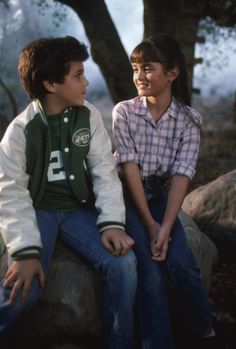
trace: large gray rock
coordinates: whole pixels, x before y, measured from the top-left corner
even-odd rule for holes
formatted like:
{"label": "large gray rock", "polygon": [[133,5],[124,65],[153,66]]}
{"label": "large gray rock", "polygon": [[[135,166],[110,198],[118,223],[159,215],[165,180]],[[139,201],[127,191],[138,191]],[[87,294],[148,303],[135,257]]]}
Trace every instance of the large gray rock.
{"label": "large gray rock", "polygon": [[100,276],[89,264],[83,257],[77,255],[63,244],[58,241],[55,251],[53,260],[50,267],[44,292],[44,298],[48,304],[53,305],[55,307],[48,306],[43,316],[48,318],[53,317],[53,325],[65,334],[74,336],[91,334],[96,335],[100,333],[101,326],[102,290],[102,282]]}
{"label": "large gray rock", "polygon": [[[41,337],[54,337],[59,334],[65,338],[75,337],[87,335],[99,335],[101,331],[102,286],[102,282],[100,276],[88,263],[84,258],[78,256],[64,245],[58,241],[55,250],[53,260],[50,267],[44,292],[44,298],[45,302],[36,315],[29,319],[27,325],[23,325],[27,333],[34,333],[35,328],[39,331]],[[217,251],[214,245],[198,228],[192,219],[181,211],[180,213],[180,219],[185,229],[187,240],[197,260],[200,267],[204,282],[208,290],[210,286],[212,269],[217,260]],[[30,325],[31,331],[28,330]]]}
{"label": "large gray rock", "polygon": [[235,251],[236,245],[236,170],[234,170],[201,187],[198,188],[190,193],[185,199],[183,205],[183,209],[187,214],[191,216],[200,228],[206,234],[214,241],[219,249],[228,249],[228,251]]}
{"label": "large gray rock", "polygon": [[218,253],[217,249],[215,245],[205,234],[201,232],[196,224],[193,219],[181,210],[179,214],[179,217],[184,228],[187,241],[200,268],[203,281],[208,291],[209,291],[211,283],[212,272],[213,266],[217,263],[218,259]]}
{"label": "large gray rock", "polygon": [[[47,308],[42,315],[48,318],[53,315],[53,325],[65,334],[73,335],[96,334],[100,332],[100,314],[102,295],[102,286],[100,277],[86,261],[82,258],[77,256],[70,250],[62,244],[58,242],[55,252],[53,261],[50,268],[45,289],[45,299],[49,304],[53,304],[58,308],[58,312],[54,310],[50,315],[51,307]],[[181,211],[180,218],[185,229],[187,240],[199,264],[205,284],[208,290],[210,288],[212,269],[217,260],[217,251],[214,245],[198,228],[191,218]]]}

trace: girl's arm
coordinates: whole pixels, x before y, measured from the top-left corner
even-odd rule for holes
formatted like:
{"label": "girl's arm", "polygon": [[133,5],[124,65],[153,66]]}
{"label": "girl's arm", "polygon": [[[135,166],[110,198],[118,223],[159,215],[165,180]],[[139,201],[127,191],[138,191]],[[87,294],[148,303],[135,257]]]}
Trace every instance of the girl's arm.
{"label": "girl's arm", "polygon": [[163,221],[159,230],[158,237],[152,244],[152,250],[153,256],[155,260],[161,261],[165,260],[168,248],[168,245],[170,240],[170,236],[171,230],[181,207],[186,194],[189,183],[189,179],[187,176],[177,175],[173,175],[169,192],[168,197],[167,205]]}
{"label": "girl's arm", "polygon": [[174,163],[171,169],[171,175],[172,177],[171,184],[168,196],[168,200],[166,210],[157,241],[152,244],[152,250],[155,260],[161,261],[165,259],[168,247],[170,233],[179,211],[181,207],[188,188],[189,182],[194,175],[199,151],[200,139],[200,132],[201,118],[200,114],[193,109],[189,108],[187,112],[189,117],[186,120],[186,124],[182,134],[181,139],[175,159]]}
{"label": "girl's arm", "polygon": [[138,166],[136,163],[122,163],[122,167],[125,179],[128,189],[142,221],[147,230],[147,232],[151,240],[152,241],[156,239],[158,231],[160,226],[153,218],[150,212],[147,202]]}

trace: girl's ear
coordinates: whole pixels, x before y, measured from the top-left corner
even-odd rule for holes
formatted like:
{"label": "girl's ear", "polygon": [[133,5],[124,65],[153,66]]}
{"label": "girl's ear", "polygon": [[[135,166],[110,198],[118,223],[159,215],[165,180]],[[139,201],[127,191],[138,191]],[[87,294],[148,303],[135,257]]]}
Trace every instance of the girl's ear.
{"label": "girl's ear", "polygon": [[53,93],[55,92],[55,86],[54,82],[51,82],[47,80],[45,80],[44,79],[43,84],[45,88],[48,92]]}
{"label": "girl's ear", "polygon": [[178,77],[179,73],[179,69],[178,67],[174,67],[174,68],[168,71],[167,73],[168,81],[171,82],[172,82]]}

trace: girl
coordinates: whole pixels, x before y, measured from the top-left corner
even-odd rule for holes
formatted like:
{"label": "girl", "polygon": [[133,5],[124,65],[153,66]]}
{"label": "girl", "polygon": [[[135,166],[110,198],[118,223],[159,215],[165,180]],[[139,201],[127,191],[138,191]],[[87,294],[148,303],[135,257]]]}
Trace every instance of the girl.
{"label": "girl", "polygon": [[177,42],[172,38],[165,35],[159,35],[142,41],[133,51],[131,55],[131,62],[133,69],[133,80],[138,92],[138,97],[127,101],[120,102],[113,110],[113,123],[114,137],[117,149],[115,154],[117,161],[120,166],[123,179],[127,213],[127,230],[135,242],[134,248],[138,261],[139,288],[138,293],[140,305],[142,332],[142,348],[149,349],[166,349],[173,348],[173,344],[167,307],[167,300],[165,280],[165,275],[167,271],[182,298],[186,313],[191,322],[194,332],[203,337],[215,336],[212,327],[212,318],[205,291],[197,265],[191,252],[187,245],[183,229],[177,216],[180,209],[190,181],[194,174],[199,150],[201,119],[199,113],[190,107],[190,98],[187,83],[187,74],[184,56]]}

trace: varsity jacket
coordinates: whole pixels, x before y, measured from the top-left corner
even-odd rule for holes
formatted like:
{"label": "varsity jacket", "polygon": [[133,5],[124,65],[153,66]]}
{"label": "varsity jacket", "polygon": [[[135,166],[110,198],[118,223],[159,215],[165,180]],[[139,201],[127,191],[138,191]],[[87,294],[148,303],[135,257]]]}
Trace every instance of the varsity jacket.
{"label": "varsity jacket", "polygon": [[[16,258],[26,257],[38,253],[42,247],[40,235],[36,220],[35,209],[44,192],[50,155],[50,132],[45,115],[39,101],[32,101],[24,111],[11,122],[0,144],[0,230],[9,254]],[[125,217],[125,210],[121,185],[117,175],[115,163],[111,150],[111,141],[106,131],[99,111],[85,100],[84,106],[73,108],[70,113],[65,112],[61,122],[61,149],[65,171],[73,192],[78,202],[78,206],[91,200],[91,191],[95,198],[95,206],[99,213],[97,224],[100,231],[114,227],[124,229]]]}

